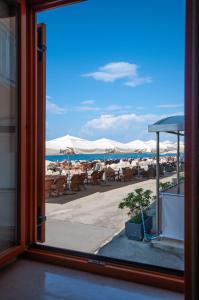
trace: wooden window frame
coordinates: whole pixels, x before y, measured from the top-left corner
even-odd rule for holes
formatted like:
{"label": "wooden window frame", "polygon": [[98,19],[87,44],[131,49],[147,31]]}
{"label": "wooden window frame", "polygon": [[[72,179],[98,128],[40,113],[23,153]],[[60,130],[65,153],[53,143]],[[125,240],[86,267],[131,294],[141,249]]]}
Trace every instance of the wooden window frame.
{"label": "wooden window frame", "polygon": [[26,247],[26,215],[26,132],[26,94],[27,79],[26,74],[26,38],[25,39],[22,37],[26,37],[26,3],[22,0],[18,5],[17,25],[18,27],[18,39],[17,43],[18,47],[17,57],[18,67],[18,117],[18,188],[17,209],[18,223],[17,221],[18,240],[17,245],[9,248],[0,254],[0,266],[1,266],[12,260],[25,251]]}
{"label": "wooden window frame", "polygon": [[[197,125],[195,121],[197,100],[196,93],[194,93],[193,80],[196,82],[196,72],[197,64],[194,65],[194,40],[197,36],[196,22],[197,18],[193,8],[198,7],[197,0],[186,0],[186,28],[185,89],[185,163],[186,180],[185,185],[185,200],[185,276],[179,276],[150,270],[146,268],[108,262],[104,266],[79,255],[72,255],[50,248],[41,248],[33,246],[36,241],[37,193],[37,148],[38,132],[36,131],[37,115],[36,86],[35,86],[37,70],[35,69],[36,53],[35,45],[36,17],[36,13],[47,9],[54,8],[73,3],[80,2],[80,0],[28,0],[25,5],[25,0],[21,0],[21,34],[25,37],[21,41],[21,62],[21,94],[24,107],[21,113],[21,129],[23,146],[27,145],[26,158],[24,158],[22,148],[21,151],[21,182],[26,183],[26,191],[27,207],[25,207],[24,194],[21,190],[21,219],[23,223],[26,211],[26,226],[21,226],[21,242],[24,250],[24,237],[26,237],[26,244],[30,247],[24,252],[24,256],[28,258],[56,264],[99,274],[137,282],[182,292],[184,289],[184,277],[185,283],[186,300],[191,299],[194,275],[192,275],[194,260],[194,247],[198,246],[198,240],[192,245],[194,237],[194,231],[193,216],[194,208],[198,208],[197,193],[199,188],[196,185],[196,165],[194,159],[198,158],[195,145],[198,140],[197,135]],[[26,173],[27,164],[28,164],[29,176],[25,182],[23,177]],[[24,66],[24,62],[25,58],[28,65]],[[28,129],[26,142],[26,125]]]}

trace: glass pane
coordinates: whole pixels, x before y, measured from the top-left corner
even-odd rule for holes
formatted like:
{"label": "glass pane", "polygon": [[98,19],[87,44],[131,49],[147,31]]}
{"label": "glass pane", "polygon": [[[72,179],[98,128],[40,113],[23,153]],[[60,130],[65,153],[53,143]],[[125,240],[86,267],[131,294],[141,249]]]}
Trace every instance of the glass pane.
{"label": "glass pane", "polygon": [[[178,270],[184,270],[184,233],[184,141],[183,134],[184,96],[185,0],[162,1],[149,0],[125,0],[121,1],[109,0],[93,0],[44,12],[38,15],[38,22],[46,24],[47,38],[46,152],[46,244],[52,246],[94,254],[105,257]],[[160,132],[159,163],[157,158],[156,131],[150,131],[149,126],[165,118],[159,125],[165,132]],[[180,134],[180,158],[177,154],[177,135],[168,132],[178,130]],[[155,180],[159,173],[160,184]],[[55,36],[60,42],[55,44]]]}
{"label": "glass pane", "polygon": [[16,52],[17,35],[16,34],[17,27],[16,12],[16,6],[14,1],[8,1],[0,0],[0,252],[16,244],[17,240],[17,153],[17,144],[18,140],[17,131],[17,104],[18,100],[17,91]]}

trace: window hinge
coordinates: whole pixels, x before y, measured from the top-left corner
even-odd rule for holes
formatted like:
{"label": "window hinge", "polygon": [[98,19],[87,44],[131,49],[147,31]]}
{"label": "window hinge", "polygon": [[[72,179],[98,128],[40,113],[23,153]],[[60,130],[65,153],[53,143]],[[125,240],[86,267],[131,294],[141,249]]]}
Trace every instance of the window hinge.
{"label": "window hinge", "polygon": [[37,51],[41,53],[46,52],[47,48],[46,45],[42,44],[41,44],[37,47]]}
{"label": "window hinge", "polygon": [[40,215],[37,217],[37,226],[41,226],[42,224],[46,222],[46,216]]}

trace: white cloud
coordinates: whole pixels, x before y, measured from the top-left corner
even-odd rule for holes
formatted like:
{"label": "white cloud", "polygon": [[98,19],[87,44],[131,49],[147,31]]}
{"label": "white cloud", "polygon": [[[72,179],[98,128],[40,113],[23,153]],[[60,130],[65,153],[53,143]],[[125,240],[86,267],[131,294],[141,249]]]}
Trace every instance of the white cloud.
{"label": "white cloud", "polygon": [[91,100],[87,101],[81,102],[79,106],[73,106],[65,108],[58,105],[49,99],[53,99],[50,97],[46,97],[46,109],[48,113],[53,114],[64,114],[68,112],[92,112],[101,112],[101,114],[104,112],[109,112],[118,111],[122,112],[122,111],[126,110],[126,111],[132,107],[128,105],[123,105],[113,104],[108,106],[100,107],[96,106],[94,101],[91,102]]}
{"label": "white cloud", "polygon": [[149,83],[153,82],[151,81],[153,80],[149,77],[135,77],[130,80],[124,83],[124,85],[132,87],[137,87],[137,86]]}
{"label": "white cloud", "polygon": [[160,104],[162,105],[158,105],[155,107],[160,108],[174,108],[183,107],[183,104]]}
{"label": "white cloud", "polygon": [[97,106],[94,105],[94,102],[92,106],[91,104],[89,105],[83,105],[82,102],[80,104],[82,105],[70,108],[71,111],[75,111],[77,112],[82,111],[80,112],[93,111],[100,111],[101,113],[106,112],[120,111],[119,110],[121,111],[119,112],[130,109],[132,107],[128,105],[124,105],[112,104],[108,106],[101,107]]}
{"label": "white cloud", "polygon": [[137,65],[133,64],[130,64],[126,62],[112,62],[114,63],[110,63],[104,66],[99,68],[98,71],[90,73],[84,74],[81,76],[87,77],[91,77],[95,79],[96,80],[100,80],[106,82],[113,82],[118,79],[125,78],[131,76],[136,76],[137,72]]}
{"label": "white cloud", "polygon": [[96,80],[102,81],[105,82],[114,82],[117,80],[121,79],[125,79],[126,80],[124,83],[125,85],[133,87],[144,84],[153,82],[151,81],[153,80],[149,77],[140,77],[138,74],[138,65],[126,62],[114,62],[110,63],[105,65],[106,66],[99,67],[97,71],[95,72],[88,73],[81,75],[84,77],[90,77]]}
{"label": "white cloud", "polygon": [[[92,136],[94,139],[98,137],[98,138],[106,136],[107,137],[120,140],[141,139],[148,139],[150,135],[152,138],[154,134],[148,133],[148,125],[168,116],[167,114],[144,114],[126,113],[124,114],[120,113],[119,115],[113,114],[102,114],[98,117],[87,121],[81,129],[81,132],[84,137]],[[176,112],[172,115],[181,115],[183,112]]]}
{"label": "white cloud", "polygon": [[84,100],[86,101],[82,101],[81,104],[84,105],[94,105],[95,103],[95,101],[93,100]]}
{"label": "white cloud", "polygon": [[47,96],[46,99],[46,111],[51,114],[65,114],[68,110],[65,108],[61,107],[55,103],[54,103],[48,99],[52,99],[51,97]]}
{"label": "white cloud", "polygon": [[70,110],[74,111],[78,111],[76,112],[83,111],[81,112],[86,111],[84,112],[89,111],[98,111],[101,109],[99,107],[86,105],[83,105],[81,106],[74,107]]}
{"label": "white cloud", "polygon": [[132,128],[133,129],[136,125],[146,123],[150,124],[148,123],[154,122],[160,118],[160,115],[147,114],[143,115],[129,114],[116,115],[104,114],[97,118],[93,119],[89,121],[84,125],[83,129],[86,133],[87,130],[89,132],[90,130],[111,131],[119,131],[128,129]]}

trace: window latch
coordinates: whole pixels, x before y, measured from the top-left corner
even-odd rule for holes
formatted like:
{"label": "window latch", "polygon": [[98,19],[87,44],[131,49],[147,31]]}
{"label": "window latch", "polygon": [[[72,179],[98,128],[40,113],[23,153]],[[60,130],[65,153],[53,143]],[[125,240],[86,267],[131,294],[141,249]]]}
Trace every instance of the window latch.
{"label": "window latch", "polygon": [[92,259],[88,259],[88,263],[93,264],[95,264],[100,266],[104,266],[107,264],[103,261]]}
{"label": "window latch", "polygon": [[47,216],[39,215],[37,218],[37,226],[41,226],[44,222],[45,223],[47,218],[45,217]]}

